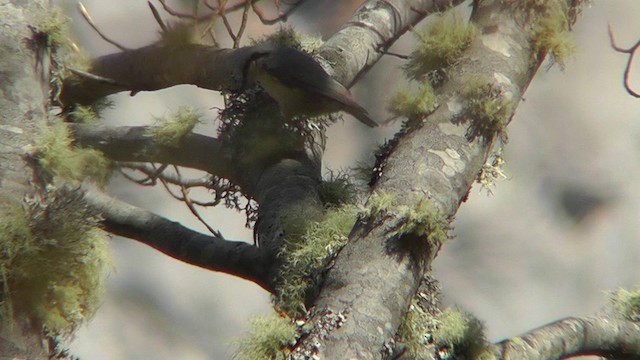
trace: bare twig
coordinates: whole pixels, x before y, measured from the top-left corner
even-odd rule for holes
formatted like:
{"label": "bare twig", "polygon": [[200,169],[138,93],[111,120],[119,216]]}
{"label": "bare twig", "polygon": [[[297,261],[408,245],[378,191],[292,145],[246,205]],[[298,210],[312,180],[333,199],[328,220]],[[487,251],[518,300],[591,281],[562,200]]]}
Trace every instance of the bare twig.
{"label": "bare twig", "polygon": [[168,29],[164,21],[160,15],[156,7],[149,1],[148,2],[148,6],[149,6],[154,17],[156,21],[159,25],[163,32],[165,33],[169,30]]}
{"label": "bare twig", "polygon": [[78,2],[78,8],[81,14],[85,20],[103,40],[113,45],[123,51],[131,50],[130,49],[122,45],[111,39],[101,32],[93,21],[90,15],[85,7],[82,2]]}
{"label": "bare twig", "polygon": [[252,2],[252,6],[254,11],[260,20],[264,25],[271,25],[275,24],[279,22],[286,22],[290,14],[294,12],[305,0],[297,0],[289,6],[286,11],[280,11],[280,1],[276,2],[276,6],[278,10],[278,16],[271,18],[267,18],[264,11],[256,2]]}
{"label": "bare twig", "polygon": [[238,48],[240,45],[240,41],[244,32],[246,28],[248,17],[249,10],[251,7],[251,1],[250,1],[246,3],[244,8],[242,17],[241,24],[235,39],[234,40],[234,48]]}
{"label": "bare twig", "polygon": [[636,52],[640,46],[640,40],[635,44],[631,47],[627,49],[619,47],[616,43],[612,29],[610,23],[608,26],[608,31],[612,48],[616,51],[622,53],[628,54],[628,58],[624,73],[624,84],[625,88],[630,95],[637,98],[640,98],[640,94],[632,89],[630,83],[629,85],[629,80],[632,63]]}
{"label": "bare twig", "polygon": [[[185,203],[191,212],[209,231],[213,235],[222,239],[224,238],[220,231],[214,229],[201,217],[199,213],[196,209],[188,194],[188,190],[185,186],[181,186],[181,192],[183,196]],[[179,178],[181,175],[178,167],[174,165],[174,169]]]}
{"label": "bare twig", "polygon": [[174,17],[190,19],[194,20],[198,22],[207,21],[216,16],[218,13],[214,12],[198,16],[193,14],[180,12],[174,9],[167,5],[166,0],[158,0],[161,4],[166,12]]}

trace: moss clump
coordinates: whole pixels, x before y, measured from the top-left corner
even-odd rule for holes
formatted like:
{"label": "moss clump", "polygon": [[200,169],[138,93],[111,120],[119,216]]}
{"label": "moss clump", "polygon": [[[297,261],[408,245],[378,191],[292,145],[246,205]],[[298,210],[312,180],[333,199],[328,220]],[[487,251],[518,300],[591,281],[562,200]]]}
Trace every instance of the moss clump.
{"label": "moss clump", "polygon": [[63,188],[48,193],[45,200],[33,200],[26,204],[18,204],[5,200],[0,202],[0,210],[4,216],[0,220],[0,266],[2,293],[0,318],[14,317],[17,323],[36,333],[43,333],[55,337],[67,337],[85,321],[93,316],[98,307],[103,291],[105,268],[108,263],[107,244],[98,227],[98,217],[85,205],[82,191]]}
{"label": "moss clump", "polygon": [[78,105],[74,107],[74,109],[69,113],[68,120],[75,123],[89,124],[93,124],[97,122],[98,118],[96,111],[89,106]]}
{"label": "moss clump", "polygon": [[152,127],[147,130],[147,136],[149,136],[159,143],[164,145],[176,147],[180,146],[181,142],[193,129],[200,121],[200,116],[195,110],[189,107],[181,107],[176,113],[168,117],[162,117],[156,118],[157,126]]}
{"label": "moss clump", "polygon": [[411,92],[406,89],[401,89],[392,95],[387,106],[387,110],[397,117],[405,117],[411,120],[420,120],[432,112],[437,105],[437,98],[433,88],[430,83],[421,83],[416,92]]}
{"label": "moss clump", "polygon": [[437,323],[434,317],[429,314],[418,304],[418,300],[414,297],[410,306],[398,330],[398,340],[407,347],[407,351],[411,358],[415,358],[419,355],[420,349],[429,343],[430,334],[435,328]]}
{"label": "moss clump", "polygon": [[352,183],[346,174],[339,174],[336,176],[332,176],[328,181],[323,181],[319,188],[319,192],[323,205],[330,207],[341,206],[347,204],[355,204],[357,192],[356,186]]}
{"label": "moss clump", "polygon": [[41,45],[54,49],[63,48],[70,48],[73,46],[69,38],[69,18],[62,14],[62,10],[54,7],[48,11],[45,11],[41,13],[35,18],[33,27],[34,31],[44,36],[45,43]]}
{"label": "moss clump", "polygon": [[419,41],[412,53],[410,54],[409,59],[405,66],[405,72],[408,77],[414,79],[422,79],[430,73],[444,68],[453,64],[458,60],[462,53],[470,44],[476,36],[476,30],[473,25],[464,21],[453,11],[437,16],[425,31],[418,33]]}
{"label": "moss clump", "polygon": [[530,37],[533,51],[533,58],[536,63],[540,62],[547,55],[551,55],[553,63],[558,63],[563,69],[567,60],[575,51],[575,46],[568,32],[571,28],[576,19],[577,15],[588,1],[576,0],[570,4],[566,1],[562,0],[526,0],[515,3],[517,7],[531,25],[531,33]]}
{"label": "moss clump", "polygon": [[75,183],[79,183],[87,179],[94,181],[101,186],[105,186],[111,174],[110,163],[98,150],[75,147],[66,127],[63,123],[57,123],[52,125],[45,127],[35,141],[35,150],[32,154],[38,159],[38,166],[50,176],[58,176],[69,182]]}
{"label": "moss clump", "polygon": [[640,321],[640,286],[630,290],[620,289],[613,293],[610,301],[615,313],[625,319],[636,322]]}
{"label": "moss clump", "polygon": [[397,207],[395,216],[398,220],[395,226],[389,232],[390,236],[414,235],[420,237],[426,236],[427,242],[438,245],[442,244],[448,239],[447,230],[447,222],[442,217],[430,201],[426,199],[420,199],[412,206],[401,206]]}
{"label": "moss clump", "polygon": [[[276,307],[293,317],[306,313],[305,301],[318,284],[320,280],[320,273],[335,254],[348,240],[348,235],[356,219],[357,209],[353,206],[345,206],[338,208],[330,208],[322,215],[307,211],[296,211],[296,220],[292,220],[293,216],[287,217],[285,233],[285,243],[279,255],[282,264],[279,271],[279,283],[275,292],[275,300]],[[318,222],[310,219],[320,219]]]}
{"label": "moss clump", "polygon": [[271,43],[277,46],[289,47],[293,47],[308,53],[313,53],[319,49],[324,43],[320,37],[316,37],[308,36],[299,32],[294,27],[282,27],[276,32],[257,39],[252,40],[252,45],[263,43]]}
{"label": "moss clump", "polygon": [[257,317],[251,320],[251,325],[248,336],[237,344],[239,348],[234,357],[237,360],[282,360],[289,359],[290,352],[290,348],[297,338],[298,334],[298,329],[291,319],[277,315],[265,317]]}
{"label": "moss clump", "polygon": [[512,110],[511,105],[500,87],[490,82],[485,78],[481,76],[473,76],[467,82],[461,92],[461,101],[464,105],[463,106],[462,120],[469,120],[471,123],[469,127],[467,135],[471,141],[480,136],[487,143],[491,142],[496,134],[498,134],[505,139],[504,129],[508,123]]}
{"label": "moss clump", "polygon": [[481,321],[474,317],[470,314],[456,310],[446,309],[438,318],[438,325],[433,334],[433,339],[435,343],[443,353],[448,353],[473,359],[487,360],[496,358],[488,347],[484,334],[484,326]]}
{"label": "moss clump", "polygon": [[378,192],[376,191],[371,194],[366,205],[360,209],[359,217],[372,220],[380,216],[393,212],[397,204],[397,199],[395,195],[385,192]]}

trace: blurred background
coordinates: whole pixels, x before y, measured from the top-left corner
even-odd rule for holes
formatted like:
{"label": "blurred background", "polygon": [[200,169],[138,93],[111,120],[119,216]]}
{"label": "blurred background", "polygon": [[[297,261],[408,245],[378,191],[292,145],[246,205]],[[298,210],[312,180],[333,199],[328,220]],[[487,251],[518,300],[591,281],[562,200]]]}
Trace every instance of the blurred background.
{"label": "blurred background", "polygon": [[[593,314],[603,308],[612,289],[640,285],[640,190],[640,100],[628,96],[621,83],[626,57],[611,50],[607,34],[607,23],[611,24],[620,46],[632,46],[640,37],[640,3],[636,0],[595,1],[578,21],[574,34],[577,51],[563,72],[557,67],[542,68],[529,88],[508,130],[510,141],[504,150],[506,179],[493,188],[493,196],[476,186],[457,214],[453,232],[455,238],[444,246],[434,264],[434,274],[442,283],[444,303],[468,310],[485,322],[490,341],[510,337],[563,317]],[[243,336],[251,317],[270,313],[269,295],[253,283],[183,264],[133,240],[113,237],[110,242],[115,269],[109,274],[106,297],[95,318],[79,332],[71,345],[72,353],[84,359],[229,359],[234,352],[234,342]],[[205,116],[195,131],[214,136],[216,109],[222,105],[220,94],[186,85],[151,93],[113,95],[116,107],[105,112],[105,122],[111,125],[152,125],[154,117],[170,114],[183,105],[191,105]],[[158,39],[158,29],[145,0],[84,1],[99,29],[131,49],[146,45]],[[371,151],[393,134],[398,124],[370,130],[351,118],[331,126],[324,168],[338,171],[361,161],[372,161]],[[170,198],[162,188],[139,187],[115,175],[108,190],[112,195],[206,233],[206,229],[191,215],[185,205]],[[313,0],[298,9],[287,23],[305,34],[327,36],[338,30],[362,1]],[[391,89],[403,85],[399,59],[386,56],[353,88],[354,96],[380,121],[389,117],[383,107]],[[81,19],[73,1],[57,1],[71,18],[77,42],[91,57],[118,51],[104,41]],[[225,209],[202,210],[203,217],[229,239],[252,241],[252,231],[244,227],[244,216]],[[397,52],[409,53],[415,36],[408,33],[392,49]],[[248,35],[255,37],[278,28],[261,26],[252,16]],[[223,47],[230,44],[222,26],[216,30]],[[177,9],[188,10],[190,2],[168,1]],[[640,91],[640,67],[636,67],[635,83]],[[206,198],[207,193],[194,194],[195,198]]]}

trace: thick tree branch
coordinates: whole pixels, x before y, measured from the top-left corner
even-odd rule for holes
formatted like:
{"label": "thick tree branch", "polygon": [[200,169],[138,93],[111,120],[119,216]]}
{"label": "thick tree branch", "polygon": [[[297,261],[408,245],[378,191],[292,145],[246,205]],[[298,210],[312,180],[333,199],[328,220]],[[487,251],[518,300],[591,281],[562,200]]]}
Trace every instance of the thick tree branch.
{"label": "thick tree branch", "polygon": [[93,77],[72,75],[64,80],[60,99],[64,106],[75,104],[89,104],[108,95],[123,91],[130,91],[132,95],[140,91],[152,91],[183,84],[191,84],[205,89],[218,90],[236,90],[242,86],[243,68],[248,59],[257,52],[264,51],[264,46],[260,45],[235,49],[221,49],[210,46],[191,44],[175,46],[159,43],[129,51],[120,52],[99,57],[93,60],[87,72],[109,81],[100,81]]}
{"label": "thick tree branch", "polygon": [[86,199],[89,204],[101,213],[104,219],[103,223],[105,230],[113,234],[122,236],[137,240],[158,250],[176,259],[196,266],[237,276],[254,282],[267,290],[271,292],[272,285],[268,276],[271,263],[263,250],[244,242],[231,241],[218,237],[208,236],[187,228],[178,223],[110,197],[90,188],[86,194]]}
{"label": "thick tree branch", "polygon": [[592,355],[604,357],[611,359],[640,359],[640,324],[625,320],[621,320],[606,316],[595,316],[583,318],[568,318],[549,324],[517,337],[503,341],[495,345],[495,351],[499,359],[538,360],[552,360],[577,356]]}
{"label": "thick tree branch", "polygon": [[[451,219],[467,195],[491,148],[491,139],[473,135],[474,118],[462,123],[465,102],[460,93],[472,76],[480,77],[499,88],[511,116],[537,68],[529,42],[529,35],[522,23],[515,20],[512,10],[501,2],[481,2],[472,19],[479,29],[478,35],[458,64],[447,72],[449,78],[440,88],[439,101],[442,105],[429,118],[422,128],[406,134],[394,147],[386,159],[381,176],[375,187],[376,191],[393,194],[399,205],[412,207],[420,200],[429,201],[443,219]],[[426,243],[426,238],[414,237],[415,245],[422,243],[427,248],[421,251],[403,249],[403,243],[387,235],[396,226],[397,218],[390,217],[371,230],[361,223],[352,234],[351,240],[340,253],[328,275],[316,304],[313,323],[320,323],[327,312],[348,314],[341,328],[333,329],[325,336],[309,338],[308,342],[317,341],[322,359],[341,359],[348,358],[371,359],[379,357],[384,343],[393,338],[423,273],[436,253],[439,243]],[[414,13],[407,4],[397,4],[396,14]],[[375,41],[359,41],[370,47],[363,52],[375,53]],[[358,71],[350,71],[344,76],[355,76]],[[358,30],[364,33],[368,26]],[[388,16],[386,21],[394,22]],[[357,48],[351,54],[359,53]]]}
{"label": "thick tree branch", "polygon": [[240,181],[235,170],[221,142],[215,138],[193,133],[186,135],[179,147],[163,144],[148,135],[149,126],[131,126],[113,127],[90,124],[70,124],[68,126],[72,133],[77,144],[102,151],[110,160],[129,162],[154,162],[174,165],[201,170],[211,174],[230,179],[235,182]]}

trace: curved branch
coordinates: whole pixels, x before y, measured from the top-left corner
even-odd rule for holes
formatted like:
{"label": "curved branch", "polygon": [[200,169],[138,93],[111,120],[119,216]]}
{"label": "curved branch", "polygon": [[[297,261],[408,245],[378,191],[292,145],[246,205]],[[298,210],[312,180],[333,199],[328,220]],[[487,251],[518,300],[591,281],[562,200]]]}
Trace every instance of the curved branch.
{"label": "curved branch", "polygon": [[238,178],[221,142],[215,138],[193,133],[186,135],[179,147],[170,146],[158,142],[147,135],[149,126],[133,126],[111,127],[102,125],[69,123],[68,126],[72,133],[77,144],[84,147],[89,147],[102,151],[110,160],[132,162],[154,162],[174,165],[201,170],[211,174],[226,178],[237,183]]}
{"label": "curved branch", "polygon": [[616,43],[612,29],[610,23],[608,26],[608,33],[610,38],[610,42],[613,49],[618,52],[628,54],[628,58],[623,77],[624,83],[625,88],[630,95],[637,98],[640,98],[640,94],[632,89],[629,83],[629,79],[631,70],[632,63],[635,56],[635,52],[640,48],[640,40],[635,44],[631,47],[627,49],[619,47]]}
{"label": "curved branch", "polygon": [[217,237],[205,235],[187,228],[178,223],[110,197],[90,188],[86,193],[85,197],[89,205],[99,211],[103,217],[103,227],[110,233],[134,239],[152,247],[161,252],[176,259],[196,266],[215,271],[222,272],[249,280],[271,292],[272,286],[268,277],[271,262],[262,250],[250,244],[244,242],[230,241]]}
{"label": "curved branch", "polygon": [[568,318],[554,322],[512,339],[508,339],[494,345],[495,351],[499,359],[544,360],[552,360],[577,356],[592,355],[617,359],[640,359],[640,324],[604,316],[595,316],[583,318]]}

